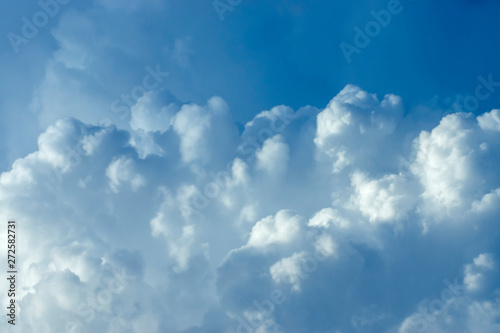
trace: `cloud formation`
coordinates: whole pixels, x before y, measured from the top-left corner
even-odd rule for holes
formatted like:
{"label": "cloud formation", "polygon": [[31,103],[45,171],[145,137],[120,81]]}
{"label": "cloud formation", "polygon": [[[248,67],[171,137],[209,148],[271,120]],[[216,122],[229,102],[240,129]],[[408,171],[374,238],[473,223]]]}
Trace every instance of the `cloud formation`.
{"label": "cloud formation", "polygon": [[203,105],[179,102],[165,91],[146,92],[131,108],[129,131],[110,125],[91,125],[72,118],[58,120],[39,135],[37,151],[17,160],[0,178],[0,213],[3,220],[14,217],[19,221],[21,258],[20,330],[24,332],[434,332],[449,332],[464,326],[468,332],[496,332],[498,328],[498,205],[500,193],[498,109],[476,116],[464,113],[447,114],[429,128],[413,121],[399,96],[387,95],[381,100],[357,86],[348,85],[323,109],[305,107],[296,111],[282,105],[260,113],[239,134],[231,118],[230,107],[221,97],[212,97]]}

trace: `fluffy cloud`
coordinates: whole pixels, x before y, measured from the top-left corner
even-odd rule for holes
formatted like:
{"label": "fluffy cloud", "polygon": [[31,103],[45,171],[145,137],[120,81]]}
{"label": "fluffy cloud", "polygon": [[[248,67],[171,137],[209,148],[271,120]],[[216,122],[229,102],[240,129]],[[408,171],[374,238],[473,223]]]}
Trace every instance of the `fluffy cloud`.
{"label": "fluffy cloud", "polygon": [[479,125],[483,130],[488,131],[500,131],[500,111],[499,109],[495,109],[490,112],[485,114],[478,117],[478,121]]}
{"label": "fluffy cloud", "polygon": [[353,162],[362,163],[362,159],[370,156],[381,150],[373,146],[382,142],[382,138],[388,136],[394,132],[403,112],[403,106],[400,98],[393,95],[386,95],[380,103],[376,96],[368,93],[353,85],[348,85],[331,101],[325,109],[318,114],[317,121],[316,136],[314,140],[320,154],[319,157],[326,156],[332,161],[332,173],[338,173]]}
{"label": "fluffy cloud", "polygon": [[355,172],[352,177],[352,184],[354,188],[355,194],[352,198],[352,203],[373,223],[398,220],[405,216],[409,210],[413,207],[415,200],[412,196],[411,190],[403,176],[399,175],[387,175],[380,179],[376,180],[369,180],[363,173]]}
{"label": "fluffy cloud", "polygon": [[[173,116],[177,113],[178,107],[175,101],[165,100],[165,97],[161,96],[162,91],[148,91],[138,99],[136,104],[131,109],[131,116],[130,125],[133,131],[143,130],[145,132],[164,132],[169,129],[173,120]],[[169,99],[173,99],[173,96],[167,92]]]}
{"label": "fluffy cloud", "polygon": [[473,158],[474,150],[471,144],[474,140],[473,134],[470,128],[471,117],[463,114],[454,114],[444,117],[439,126],[433,129],[431,133],[423,131],[416,142],[418,149],[415,165],[414,163],[415,172],[419,177],[425,189],[423,196],[428,199],[431,205],[446,211],[464,206],[465,197],[471,193],[468,188],[474,180]]}
{"label": "fluffy cloud", "polygon": [[199,162],[203,164],[210,163],[217,155],[216,150],[224,152],[231,143],[233,132],[227,128],[229,124],[228,106],[224,100],[218,97],[213,97],[208,101],[207,105],[203,107],[193,104],[183,105],[180,110],[175,116],[173,123],[173,128],[179,138],[180,142],[179,147],[182,161],[187,164],[194,162]]}
{"label": "fluffy cloud", "polygon": [[126,157],[122,156],[117,159],[110,163],[110,164],[106,170],[106,175],[109,180],[109,185],[113,192],[117,193],[122,183],[128,183],[131,188],[135,191],[139,188],[145,185],[145,178],[141,175],[136,172],[133,160]]}
{"label": "fluffy cloud", "polygon": [[466,265],[465,269],[464,284],[468,290],[472,291],[476,291],[480,289],[484,278],[483,273],[493,269],[494,267],[494,262],[491,254],[483,253],[478,256],[474,259],[472,264]]}
{"label": "fluffy cloud", "polygon": [[278,135],[266,140],[263,145],[262,149],[260,149],[256,152],[257,162],[257,167],[268,172],[272,174],[280,174],[285,172],[289,158],[289,150],[288,145],[284,142],[282,136]]}
{"label": "fluffy cloud", "polygon": [[274,281],[278,283],[283,282],[287,282],[293,285],[293,290],[300,290],[300,280],[304,278],[302,274],[301,264],[304,262],[306,254],[304,251],[299,253],[294,253],[291,257],[285,258],[281,260],[277,263],[270,267],[270,272],[272,277]]}
{"label": "fluffy cloud", "polygon": [[[467,332],[493,332],[498,329],[497,235],[500,132],[496,130],[497,109],[477,117],[469,114],[448,114],[430,128],[419,128],[404,116],[401,98],[387,94],[382,101],[358,87],[349,84],[322,110],[307,106],[296,111],[281,105],[260,113],[238,134],[225,101],[219,97],[210,98],[204,105],[180,103],[163,90],[144,94],[131,108],[129,131],[110,125],[89,125],[75,119],[58,120],[39,135],[38,150],[14,162],[10,170],[0,174],[0,218],[17,218],[19,225],[20,270],[24,272],[19,283],[20,330],[27,332],[75,331],[86,332],[272,332],[414,332],[425,324],[428,332],[447,332],[463,326]],[[51,308],[44,306],[48,298],[53,300]],[[7,288],[6,281],[0,281],[0,288]]]}
{"label": "fluffy cloud", "polygon": [[315,214],[308,222],[308,226],[315,227],[321,227],[328,228],[333,225],[337,228],[345,228],[349,227],[349,221],[339,215],[338,211],[332,208],[324,208]]}
{"label": "fluffy cloud", "polygon": [[252,247],[265,248],[273,244],[288,243],[292,242],[299,232],[301,224],[300,217],[291,215],[290,212],[284,211],[280,211],[274,216],[269,216],[257,222],[250,233],[250,238],[247,245]]}
{"label": "fluffy cloud", "polygon": [[485,300],[476,299],[479,290],[486,287],[485,282],[487,274],[491,277],[491,271],[494,270],[494,261],[492,255],[487,253],[483,253],[472,259],[472,263],[465,265],[463,284],[459,284],[456,280],[453,284],[445,280],[446,287],[437,298],[430,300],[425,300],[420,303],[418,311],[405,319],[399,328],[398,332],[402,333],[423,332],[449,332],[457,330],[464,330],[467,332],[495,332],[500,327],[494,318],[498,316],[499,311],[498,294],[498,289]]}

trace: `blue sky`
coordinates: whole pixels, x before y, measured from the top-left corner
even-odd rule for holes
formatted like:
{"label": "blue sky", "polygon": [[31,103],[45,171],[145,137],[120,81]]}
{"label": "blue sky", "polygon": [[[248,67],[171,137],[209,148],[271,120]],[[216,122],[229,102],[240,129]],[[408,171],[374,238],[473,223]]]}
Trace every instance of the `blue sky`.
{"label": "blue sky", "polygon": [[[0,49],[0,214],[4,221],[14,216],[19,220],[22,276],[19,282],[20,332],[304,332],[319,333],[370,332],[498,332],[500,313],[498,274],[498,230],[500,121],[499,2],[491,0],[400,0],[339,1],[159,0],[43,1],[0,5],[2,43]],[[341,45],[358,50],[347,57]],[[48,299],[54,299],[54,308],[44,307]],[[14,332],[5,321],[0,326]]]}
{"label": "blue sky", "polygon": [[[20,54],[14,53],[8,39],[4,37],[1,55],[5,80],[2,99],[6,109],[16,110],[2,113],[5,132],[12,132],[12,124],[29,122],[32,117],[29,108],[34,88],[44,79],[44,66],[59,45],[50,32],[68,15],[91,17],[95,28],[129,50],[106,56],[92,54],[91,67],[109,77],[117,77],[126,91],[140,80],[147,65],[160,64],[173,75],[167,85],[184,102],[201,102],[214,95],[221,96],[230,104],[235,121],[245,123],[260,111],[283,103],[297,109],[303,105],[324,106],[345,84],[356,84],[371,92],[383,95],[388,92],[403,96],[408,107],[426,103],[436,98],[446,106],[458,95],[473,94],[479,75],[498,75],[500,71],[496,59],[497,45],[494,41],[499,29],[492,18],[500,5],[494,1],[446,1],[438,3],[423,1],[401,1],[402,13],[393,16],[390,24],[359,54],[354,54],[351,63],[347,63],[339,47],[341,41],[353,43],[355,25],[362,28],[373,19],[369,11],[387,9],[386,1],[369,1],[354,4],[346,1],[327,3],[319,1],[244,1],[231,12],[226,12],[222,23],[210,1],[133,2],[109,12],[91,2],[84,3],[73,1],[61,6],[60,13],[50,20],[27,45],[20,45]],[[5,7],[2,12],[9,13],[1,23],[1,31],[20,33],[23,16],[29,17],[41,8],[35,3]],[[86,83],[86,88],[100,91],[103,100],[112,100],[121,93],[113,79],[96,78]],[[189,63],[181,66],[168,55],[175,47],[175,40],[180,40]],[[33,139],[16,138],[17,151],[26,153],[33,148]],[[478,112],[487,111],[500,101],[497,94],[480,104]],[[3,144],[9,162],[21,156]],[[92,43],[80,36],[79,43]],[[21,99],[15,92],[26,92]],[[37,129],[39,135],[46,123]],[[77,115],[69,110],[66,116]]]}

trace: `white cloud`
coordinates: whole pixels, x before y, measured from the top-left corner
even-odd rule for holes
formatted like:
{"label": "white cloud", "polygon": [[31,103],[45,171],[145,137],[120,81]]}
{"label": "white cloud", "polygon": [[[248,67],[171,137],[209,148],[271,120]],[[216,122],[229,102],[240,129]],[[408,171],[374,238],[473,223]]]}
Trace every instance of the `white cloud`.
{"label": "white cloud", "polygon": [[491,254],[487,253],[483,253],[476,257],[473,261],[475,266],[480,267],[486,269],[493,269],[494,265],[494,262]]}
{"label": "white cloud", "polygon": [[482,200],[476,200],[472,203],[472,207],[473,211],[480,213],[486,212],[487,211],[492,210],[500,206],[500,188],[494,190],[489,193],[485,194],[481,199]]}
{"label": "white cloud", "polygon": [[327,257],[336,255],[337,254],[338,246],[332,239],[329,235],[324,233],[320,235],[314,245],[315,250],[323,256]]}
{"label": "white cloud", "polygon": [[144,177],[136,171],[136,168],[132,159],[122,156],[117,159],[110,163],[110,164],[106,170],[106,175],[109,180],[109,185],[113,192],[117,193],[122,185],[124,183],[128,183],[132,189],[132,190],[137,191],[141,187],[145,185],[146,181]]}
{"label": "white cloud", "polygon": [[269,139],[264,142],[263,147],[256,152],[257,162],[257,167],[271,174],[281,174],[285,172],[289,161],[289,147],[284,141],[283,137],[278,134]]}
{"label": "white cloud", "polygon": [[478,120],[479,125],[483,130],[488,131],[500,131],[500,109],[496,109],[481,115],[477,118]]}
{"label": "white cloud", "polygon": [[415,174],[420,180],[425,190],[422,195],[425,200],[424,207],[437,215],[451,213],[467,206],[472,187],[477,183],[477,176],[474,161],[476,152],[473,146],[475,140],[472,125],[473,119],[471,115],[463,114],[452,114],[443,118],[438,126],[430,132],[423,131],[415,141],[415,145],[417,153],[415,162],[412,167]]}
{"label": "white cloud", "polygon": [[315,214],[308,222],[308,226],[315,227],[329,228],[332,226],[343,229],[350,227],[350,222],[346,219],[341,216],[337,210],[330,208],[325,208]]}
{"label": "white cloud", "polygon": [[275,282],[280,283],[288,283],[292,285],[292,289],[296,291],[300,291],[300,281],[306,278],[307,274],[303,270],[302,265],[305,261],[306,255],[307,255],[304,251],[299,253],[294,253],[291,257],[285,258],[276,263],[270,267],[270,272],[272,277]]}
{"label": "white cloud", "polygon": [[343,169],[352,164],[358,159],[358,163],[362,162],[364,155],[370,155],[370,151],[381,151],[372,145],[384,137],[391,135],[396,129],[397,122],[401,119],[403,110],[401,99],[393,95],[386,95],[380,103],[374,94],[370,94],[353,85],[348,85],[336,96],[330,102],[327,107],[318,114],[316,134],[314,142],[320,153],[319,157],[326,156],[332,163],[332,173],[339,174]]}
{"label": "white cloud", "polygon": [[494,263],[492,255],[488,253],[483,253],[474,258],[473,263],[465,266],[465,270],[464,283],[468,290],[472,291],[476,291],[481,289],[482,282],[484,278],[484,272],[492,270],[494,267]]}
{"label": "white cloud", "polygon": [[256,223],[251,232],[247,245],[253,247],[265,249],[267,247],[272,244],[289,243],[297,237],[300,231],[302,222],[300,216],[294,215],[289,211],[281,210],[274,216],[268,216]]}
{"label": "white cloud", "polygon": [[191,221],[193,212],[189,202],[195,193],[194,187],[190,186],[184,186],[178,189],[177,195],[172,195],[168,190],[162,189],[164,200],[162,206],[156,215],[150,222],[151,232],[154,237],[164,236],[167,246],[167,252],[169,256],[175,263],[174,271],[178,272],[182,272],[188,269],[194,246],[196,227]]}
{"label": "white cloud", "polygon": [[[430,331],[446,331],[445,327],[465,327],[469,330],[495,331],[498,306],[492,295],[498,287],[495,249],[498,206],[498,133],[483,125],[495,112],[478,117],[452,113],[427,130],[414,129],[414,137],[398,127],[404,122],[401,99],[389,94],[382,101],[354,86],[347,86],[323,111],[305,107],[296,113],[319,117],[299,117],[289,108],[282,105],[261,113],[246,125],[243,135],[238,136],[226,103],[215,96],[204,106],[173,101],[160,93],[146,93],[132,108],[130,130],[120,130],[113,126],[87,125],[74,119],[58,120],[39,136],[38,150],[14,162],[10,171],[0,174],[0,218],[18,217],[23,276],[19,303],[25,316],[20,327],[25,332],[63,331],[67,323],[80,322],[82,332],[140,331],[163,332],[233,332],[238,330],[238,318],[259,323],[251,328],[265,332],[276,327],[285,332],[297,329],[306,332],[361,329],[371,332],[391,331],[411,332],[411,326],[436,298],[440,300],[441,290],[435,282],[458,276],[463,297],[443,300],[444,310],[427,324]],[[83,306],[106,290],[115,273],[124,268],[134,277],[98,311]],[[276,289],[282,291],[284,302],[273,302],[273,312],[265,316],[254,303],[269,305]],[[477,256],[463,263],[463,248],[480,249]],[[428,227],[422,234],[422,226],[434,219],[448,222]],[[321,304],[313,313],[302,310],[304,304]],[[252,137],[257,140],[250,155],[243,155]],[[55,300],[53,308],[44,307],[48,298]],[[0,281],[0,288],[5,291],[6,281]],[[321,315],[325,322],[313,320]],[[473,318],[482,315],[484,322]]]}
{"label": "white cloud", "polygon": [[198,162],[204,164],[217,161],[214,157],[221,156],[218,154],[228,154],[226,149],[233,145],[234,131],[230,124],[227,104],[221,97],[212,97],[204,107],[193,104],[184,104],[175,116],[173,123],[173,128],[181,140],[179,148],[183,162],[187,164]]}
{"label": "white cloud", "polygon": [[181,139],[180,148],[181,154],[184,162],[188,163],[199,159],[204,160],[208,160],[208,148],[206,143],[208,132],[211,122],[210,120],[211,116],[209,112],[196,105],[184,105],[175,117],[174,124],[174,129]]}
{"label": "white cloud", "polygon": [[412,189],[405,178],[400,175],[387,175],[377,180],[369,180],[365,174],[356,171],[352,177],[352,183],[355,193],[351,199],[353,205],[361,211],[364,216],[368,217],[369,221],[373,223],[386,222],[392,222],[402,219],[410,210],[416,201],[412,192]]}
{"label": "white cloud", "polygon": [[164,132],[170,128],[175,113],[179,110],[177,105],[174,103],[163,104],[164,102],[159,97],[160,91],[148,91],[138,99],[136,104],[131,109],[131,115],[130,126],[134,131],[141,130],[147,133],[150,132]]}
{"label": "white cloud", "polygon": [[[459,330],[463,330],[466,332],[495,332],[499,327],[494,318],[496,317],[499,310],[498,295],[493,302],[487,299],[475,299],[475,297],[481,289],[485,289],[485,283],[487,276],[491,274],[494,267],[494,261],[491,253],[482,253],[473,259],[473,262],[464,266],[464,274],[463,285],[458,285],[456,279],[454,284],[445,281],[447,288],[442,291],[440,297],[429,301],[425,301],[420,303],[418,311],[407,317],[401,324],[398,333],[429,332],[451,332]],[[487,298],[492,297],[489,294]]]}

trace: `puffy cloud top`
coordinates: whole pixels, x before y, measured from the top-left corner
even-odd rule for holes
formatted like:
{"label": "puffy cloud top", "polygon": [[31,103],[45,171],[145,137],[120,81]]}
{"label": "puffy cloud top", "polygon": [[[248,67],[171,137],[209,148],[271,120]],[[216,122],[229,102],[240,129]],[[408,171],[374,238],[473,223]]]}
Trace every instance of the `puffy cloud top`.
{"label": "puffy cloud top", "polygon": [[[120,130],[113,126],[85,124],[75,119],[59,119],[38,137],[38,150],[14,162],[10,170],[0,174],[0,214],[3,221],[15,216],[19,225],[20,274],[18,303],[20,310],[19,330],[23,332],[323,332],[449,332],[459,328],[469,332],[497,332],[498,324],[497,226],[500,191],[498,109],[476,117],[462,112],[445,115],[429,129],[404,116],[402,99],[390,94],[382,99],[350,84],[320,110],[309,106],[296,111],[282,105],[260,113],[238,135],[225,100],[213,97],[204,105],[174,101],[163,92],[150,92],[139,98],[131,109],[130,130]],[[0,288],[7,289],[7,280],[2,280]]]}

